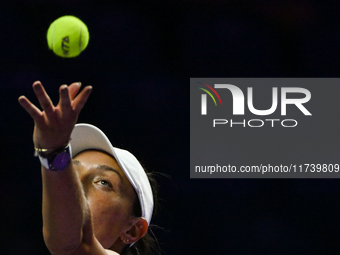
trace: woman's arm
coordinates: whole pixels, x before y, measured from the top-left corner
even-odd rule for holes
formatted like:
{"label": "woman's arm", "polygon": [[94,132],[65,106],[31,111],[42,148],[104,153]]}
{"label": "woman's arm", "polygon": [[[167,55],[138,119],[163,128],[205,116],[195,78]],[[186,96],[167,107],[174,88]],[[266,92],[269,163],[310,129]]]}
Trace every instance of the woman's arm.
{"label": "woman's arm", "polygon": [[[106,254],[103,248],[94,237],[91,222],[91,217],[87,201],[82,189],[82,185],[71,161],[64,170],[58,171],[51,171],[42,166],[43,200],[43,232],[45,243],[52,254],[95,254]],[[89,96],[92,89],[92,86],[87,86],[77,95],[81,85],[78,83],[74,83],[69,86],[63,85],[59,88],[60,100],[57,106],[54,106],[41,83],[38,81],[33,84],[33,88],[36,95],[42,108],[42,112],[24,96],[19,97],[19,102],[23,107],[31,116],[35,122],[33,138],[34,147],[42,149],[56,150],[65,146],[69,143],[71,133],[77,121],[78,116]]]}
{"label": "woman's arm", "polygon": [[89,209],[81,188],[81,186],[71,163],[63,171],[53,172],[42,167],[43,199],[42,205],[43,225],[43,234],[46,245],[52,254],[74,254],[82,242],[83,238],[83,226],[89,216]]}

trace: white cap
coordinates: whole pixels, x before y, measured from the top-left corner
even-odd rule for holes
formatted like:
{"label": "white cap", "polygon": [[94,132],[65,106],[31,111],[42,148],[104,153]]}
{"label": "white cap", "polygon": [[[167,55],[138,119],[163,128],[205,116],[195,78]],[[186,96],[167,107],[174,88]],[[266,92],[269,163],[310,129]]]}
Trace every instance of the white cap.
{"label": "white cap", "polygon": [[113,147],[106,135],[101,130],[94,126],[89,124],[76,124],[71,136],[71,147],[72,155],[74,156],[83,151],[91,149],[100,150],[106,152],[114,157],[135,190],[139,199],[142,213],[142,217],[146,219],[149,225],[151,220],[154,202],[153,199],[153,195],[149,180],[143,168],[135,156],[128,151]]}

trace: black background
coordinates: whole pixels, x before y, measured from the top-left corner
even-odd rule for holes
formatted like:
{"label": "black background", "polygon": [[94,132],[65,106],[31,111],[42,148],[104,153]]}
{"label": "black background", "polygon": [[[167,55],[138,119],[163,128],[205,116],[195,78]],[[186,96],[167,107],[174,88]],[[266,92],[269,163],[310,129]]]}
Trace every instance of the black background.
{"label": "black background", "polygon": [[[161,211],[153,222],[164,229],[154,229],[166,254],[336,254],[339,238],[339,183],[337,179],[318,180],[298,179],[255,179],[189,179],[189,77],[338,77],[340,64],[339,57],[340,22],[336,8],[302,0],[292,1],[227,1],[123,1],[55,1],[33,0],[0,3],[0,47],[1,61],[0,74],[1,144],[0,148],[1,166],[0,176],[1,212],[1,254],[48,254],[42,239],[41,226],[41,183],[38,159],[33,158],[32,132],[34,123],[17,102],[17,98],[23,94],[36,103],[31,85],[37,79],[43,83],[54,102],[58,100],[58,86],[76,81],[93,85],[93,92],[78,121],[88,122],[101,128],[117,146],[130,150],[151,170],[163,173],[172,177],[159,177],[161,188]],[[87,49],[76,59],[64,59],[56,56],[47,47],[46,34],[49,24],[62,15],[75,15],[87,24],[90,34],[90,41]]]}

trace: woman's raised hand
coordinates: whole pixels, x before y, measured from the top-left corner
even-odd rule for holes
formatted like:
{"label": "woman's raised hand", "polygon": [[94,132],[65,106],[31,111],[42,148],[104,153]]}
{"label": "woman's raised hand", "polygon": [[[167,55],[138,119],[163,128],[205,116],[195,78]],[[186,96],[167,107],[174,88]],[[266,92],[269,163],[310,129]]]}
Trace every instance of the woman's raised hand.
{"label": "woman's raised hand", "polygon": [[87,100],[92,90],[92,86],[87,86],[77,95],[82,84],[78,82],[70,85],[61,85],[59,89],[59,101],[58,105],[54,106],[40,81],[33,82],[33,88],[42,109],[42,111],[24,96],[19,96],[19,102],[24,109],[28,112],[33,119],[35,124],[34,128],[33,139],[34,145],[36,148],[47,149],[58,149],[67,145],[70,139],[71,133],[77,121],[80,112]]}

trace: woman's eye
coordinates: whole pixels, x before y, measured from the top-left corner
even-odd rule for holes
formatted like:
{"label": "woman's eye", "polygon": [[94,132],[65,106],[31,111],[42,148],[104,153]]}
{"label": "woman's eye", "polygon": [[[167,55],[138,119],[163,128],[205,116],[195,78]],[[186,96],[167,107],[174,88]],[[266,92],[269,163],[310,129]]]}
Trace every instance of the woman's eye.
{"label": "woman's eye", "polygon": [[108,181],[104,180],[101,180],[97,182],[99,183],[99,184],[106,187],[111,188],[112,187],[110,183]]}

